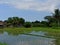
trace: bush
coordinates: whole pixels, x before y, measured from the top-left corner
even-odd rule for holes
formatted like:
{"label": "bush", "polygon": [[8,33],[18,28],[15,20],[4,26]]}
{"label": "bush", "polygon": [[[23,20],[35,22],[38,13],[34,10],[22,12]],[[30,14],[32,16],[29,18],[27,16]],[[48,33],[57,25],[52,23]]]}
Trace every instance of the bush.
{"label": "bush", "polygon": [[33,23],[32,26],[35,27],[40,27],[40,23]]}
{"label": "bush", "polygon": [[58,27],[58,24],[56,23],[51,23],[50,26],[54,27]]}
{"label": "bush", "polygon": [[31,27],[31,23],[29,22],[25,22],[24,27],[28,28]]}

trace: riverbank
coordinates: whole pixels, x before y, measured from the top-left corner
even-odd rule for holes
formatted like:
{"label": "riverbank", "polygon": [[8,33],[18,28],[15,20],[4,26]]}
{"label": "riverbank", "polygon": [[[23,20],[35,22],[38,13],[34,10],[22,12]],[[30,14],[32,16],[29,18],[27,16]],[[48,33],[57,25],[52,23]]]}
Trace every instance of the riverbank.
{"label": "riverbank", "polygon": [[[21,34],[21,33],[28,33],[32,31],[44,31],[44,32],[48,32],[50,34],[54,35],[55,37],[56,35],[59,36],[60,33],[60,28],[49,28],[49,27],[32,27],[32,28],[24,28],[24,27],[21,27],[21,28],[16,28],[16,27],[13,27],[13,28],[3,28],[3,29],[0,29],[0,34],[1,32],[7,31],[8,33],[10,33],[10,34]],[[58,35],[57,34],[58,34]]]}
{"label": "riverbank", "polygon": [[56,42],[57,45],[60,45],[60,28],[55,28],[43,27],[38,27],[26,28],[23,27],[19,28],[13,27],[15,28],[6,28],[0,29],[0,33],[3,33],[5,31],[9,33],[10,34],[16,35],[20,34],[27,33],[34,31],[38,31],[36,32],[41,31],[48,32],[48,36],[52,36],[57,39]]}

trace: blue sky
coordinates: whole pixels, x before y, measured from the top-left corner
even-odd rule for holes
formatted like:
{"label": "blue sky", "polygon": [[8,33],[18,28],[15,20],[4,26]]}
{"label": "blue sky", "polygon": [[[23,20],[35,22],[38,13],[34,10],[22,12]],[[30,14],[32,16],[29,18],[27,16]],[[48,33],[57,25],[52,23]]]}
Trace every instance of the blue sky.
{"label": "blue sky", "polygon": [[48,15],[52,15],[50,14],[55,10],[53,9],[60,8],[60,1],[59,3],[60,0],[0,0],[0,20],[5,20],[9,17],[17,16],[20,17],[24,18],[26,21],[31,21],[40,20],[38,21],[44,20],[44,17]]}

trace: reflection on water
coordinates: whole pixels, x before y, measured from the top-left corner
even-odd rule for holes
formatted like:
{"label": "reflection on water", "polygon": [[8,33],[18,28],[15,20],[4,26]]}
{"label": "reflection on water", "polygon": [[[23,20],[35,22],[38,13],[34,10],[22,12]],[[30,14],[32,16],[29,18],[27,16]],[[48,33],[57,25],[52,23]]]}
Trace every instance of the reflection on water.
{"label": "reflection on water", "polygon": [[[53,39],[47,38],[34,36],[27,35],[21,34],[23,35],[12,36],[14,35],[8,35],[8,33],[6,32],[2,33],[4,34],[0,34],[0,42],[5,43],[7,43],[9,45],[55,45],[53,41],[55,40]],[[39,34],[39,32],[37,33],[33,32],[30,34],[37,34],[40,35],[38,34],[43,35],[45,34],[40,32]]]}
{"label": "reflection on water", "polygon": [[40,32],[33,31],[30,33],[28,34],[39,35],[45,36],[46,32],[38,31]]}

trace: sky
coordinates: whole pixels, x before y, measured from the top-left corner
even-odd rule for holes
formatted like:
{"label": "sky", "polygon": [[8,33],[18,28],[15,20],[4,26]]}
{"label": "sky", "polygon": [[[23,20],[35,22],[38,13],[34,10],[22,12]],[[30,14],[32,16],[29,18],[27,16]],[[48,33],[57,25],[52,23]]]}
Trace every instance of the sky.
{"label": "sky", "polygon": [[37,20],[41,21],[44,20],[44,17],[49,15],[53,15],[50,13],[53,13],[54,9],[59,8],[60,8],[60,0],[0,0],[0,20],[5,20],[9,18],[7,17],[17,17],[15,16],[22,18],[23,18],[27,21],[33,21]]}

